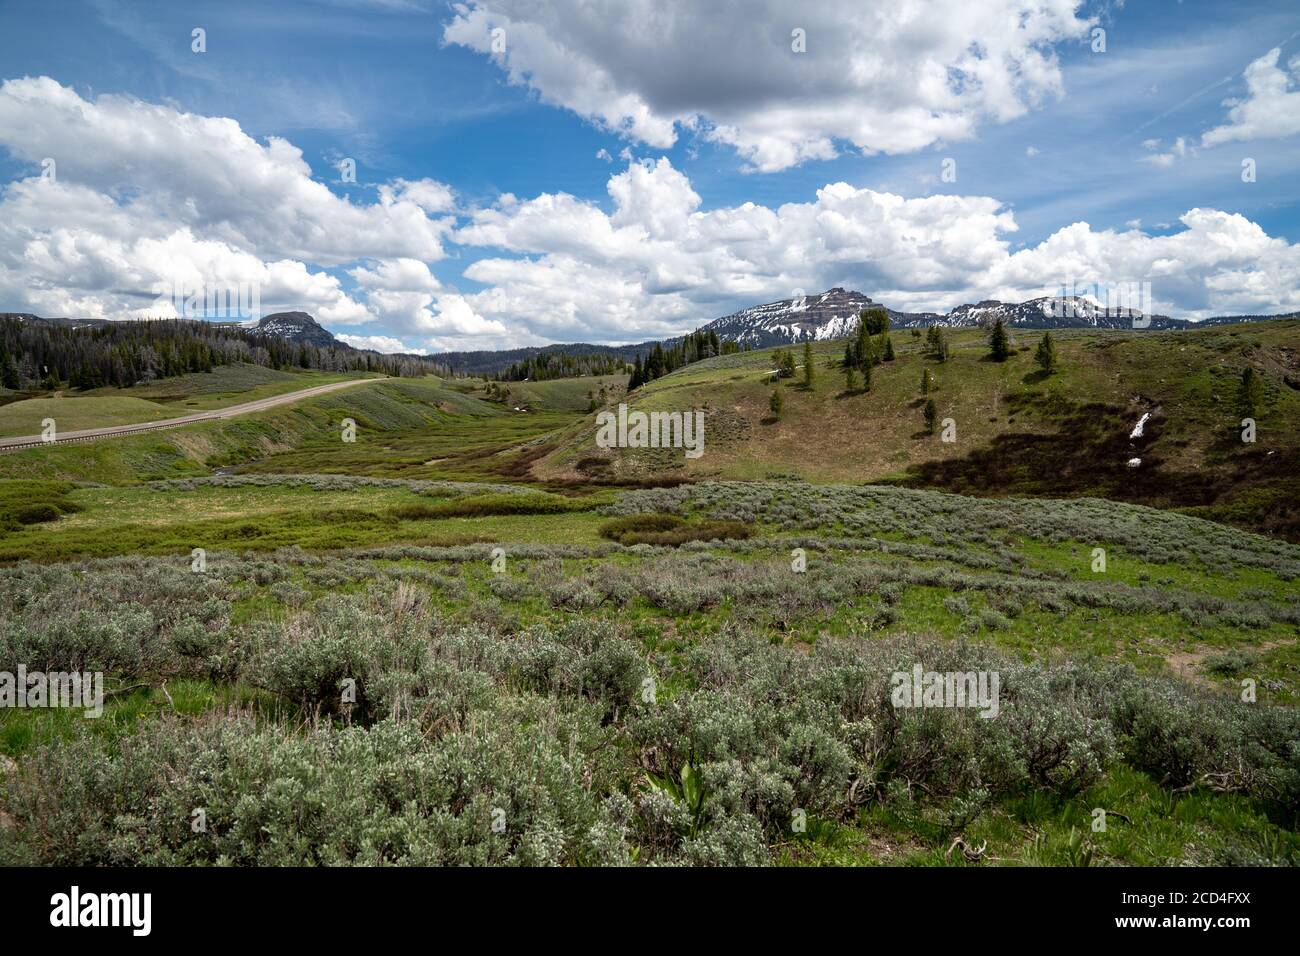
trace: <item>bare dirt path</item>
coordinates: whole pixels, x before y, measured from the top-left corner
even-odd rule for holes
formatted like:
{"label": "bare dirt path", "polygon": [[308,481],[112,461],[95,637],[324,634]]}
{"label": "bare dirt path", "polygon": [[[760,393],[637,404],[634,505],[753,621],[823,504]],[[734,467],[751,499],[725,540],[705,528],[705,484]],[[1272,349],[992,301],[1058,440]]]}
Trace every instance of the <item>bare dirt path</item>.
{"label": "bare dirt path", "polygon": [[0,452],[46,445],[88,441],[160,429],[176,427],[204,421],[225,419],[261,411],[357,385],[383,381],[387,378],[367,378],[331,383],[218,409],[166,420],[59,433],[50,441],[39,435],[0,438]]}

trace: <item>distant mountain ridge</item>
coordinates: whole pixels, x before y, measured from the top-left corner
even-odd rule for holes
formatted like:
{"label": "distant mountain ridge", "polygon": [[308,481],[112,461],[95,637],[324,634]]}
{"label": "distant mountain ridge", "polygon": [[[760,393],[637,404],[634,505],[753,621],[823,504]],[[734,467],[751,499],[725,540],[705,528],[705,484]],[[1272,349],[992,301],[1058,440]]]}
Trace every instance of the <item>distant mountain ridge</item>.
{"label": "distant mountain ridge", "polygon": [[789,344],[807,339],[820,341],[846,337],[856,328],[859,312],[872,308],[885,308],[894,328],[920,328],[932,325],[952,327],[991,327],[999,318],[1010,327],[1029,329],[1100,328],[1156,331],[1295,317],[1300,314],[1221,316],[1199,321],[1172,318],[1162,314],[1145,314],[1138,310],[1117,314],[1089,298],[1080,296],[1040,297],[1016,304],[992,300],[958,306],[946,313],[900,311],[888,307],[859,292],[836,287],[818,295],[789,298],[744,309],[709,322],[703,329],[717,332],[720,337],[758,348]]}
{"label": "distant mountain ridge", "polygon": [[[781,300],[747,308],[714,320],[703,326],[703,330],[716,332],[720,338],[755,347],[765,347],[810,339],[817,341],[846,337],[856,328],[860,311],[883,306],[862,293],[837,287],[820,294]],[[899,313],[889,309],[892,321]]]}
{"label": "distant mountain ridge", "polygon": [[[1024,329],[1090,328],[1161,331],[1299,317],[1300,313],[1268,315],[1224,315],[1196,321],[1144,313],[1113,314],[1090,298],[1078,296],[1040,297],[1017,303],[987,300],[959,305],[946,313],[898,311],[858,291],[835,287],[816,295],[794,297],[749,307],[711,321],[697,330],[715,332],[720,339],[751,348],[764,348],[807,341],[827,341],[852,335],[862,310],[884,307],[894,328],[905,329],[939,325],[958,328],[991,327],[999,317],[1008,327]],[[681,341],[681,336],[626,345],[568,343],[503,350],[447,351],[429,357],[459,374],[490,375],[506,370],[511,364],[540,354],[562,352],[577,355],[615,355],[631,364],[637,355],[647,356],[657,343],[667,347]],[[243,323],[233,323],[247,331],[325,348],[355,351],[303,311],[283,311]],[[101,326],[112,320],[98,319],[42,318],[28,313],[0,313],[0,317],[80,328]]]}

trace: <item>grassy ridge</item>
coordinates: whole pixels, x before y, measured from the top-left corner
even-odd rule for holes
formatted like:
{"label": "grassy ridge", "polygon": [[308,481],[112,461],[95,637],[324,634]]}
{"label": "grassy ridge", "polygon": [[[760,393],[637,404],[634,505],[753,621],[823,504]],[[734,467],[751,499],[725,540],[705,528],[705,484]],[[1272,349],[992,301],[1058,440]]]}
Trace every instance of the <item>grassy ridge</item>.
{"label": "grassy ridge", "polygon": [[[1031,354],[1041,332],[1013,331],[1013,357],[1005,363],[987,361],[986,333],[976,329],[951,332],[952,358],[943,364],[923,355],[921,340],[904,331],[892,333],[897,359],[875,367],[870,391],[848,394],[840,369],[843,341],[814,345],[815,382],[809,390],[797,376],[778,385],[786,401],[779,421],[769,412],[773,350],[714,358],[682,369],[636,391],[630,404],[643,411],[706,410],[706,452],[690,461],[678,450],[597,450],[591,418],[573,424],[534,470],[547,478],[685,476],[752,480],[783,475],[821,482],[890,480],[975,494],[1096,495],[1166,507],[1196,507],[1203,516],[1300,537],[1300,365],[1300,323],[1290,320],[1174,333],[1071,331],[1056,333],[1061,371],[1047,378],[1038,373]],[[1265,384],[1256,445],[1240,442],[1235,383],[1246,366],[1255,367]],[[938,415],[955,421],[957,441],[948,444],[924,432],[920,380],[924,368],[935,376]],[[1144,437],[1130,441],[1130,431],[1150,411]],[[1126,464],[1133,456],[1144,461],[1135,472]]]}
{"label": "grassy ridge", "polygon": [[[390,462],[389,473],[401,470],[384,438],[396,434],[438,434],[440,428],[473,434],[480,419],[506,417],[504,410],[444,387],[439,379],[393,380],[359,389],[333,393],[235,419],[202,423],[160,433],[125,436],[88,443],[31,449],[0,455],[0,477],[32,477],[116,484],[209,474],[214,467],[245,465],[304,448],[302,459],[336,467],[295,468],[296,459],[283,458],[284,467],[266,466],[268,472],[347,471],[349,463],[368,456],[378,463]],[[350,418],[357,423],[357,442],[348,446],[342,442],[343,419]]]}

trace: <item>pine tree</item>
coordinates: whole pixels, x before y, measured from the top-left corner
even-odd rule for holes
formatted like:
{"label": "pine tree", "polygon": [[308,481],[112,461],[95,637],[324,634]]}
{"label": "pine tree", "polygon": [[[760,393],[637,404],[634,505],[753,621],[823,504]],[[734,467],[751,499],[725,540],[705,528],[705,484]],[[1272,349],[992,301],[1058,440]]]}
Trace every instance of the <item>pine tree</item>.
{"label": "pine tree", "polygon": [[855,364],[864,369],[869,368],[871,352],[870,336],[866,319],[867,313],[863,312],[860,317],[854,348]]}
{"label": "pine tree", "polygon": [[929,369],[923,369],[921,377],[920,390],[922,395],[927,396],[933,390],[934,384],[933,376]]}
{"label": "pine tree", "polygon": [[639,352],[635,357],[635,361],[629,382],[627,387],[629,392],[641,386],[644,382],[644,373]]}
{"label": "pine tree", "polygon": [[946,362],[949,354],[947,340],[942,328],[936,325],[927,326],[925,351],[941,362]]}
{"label": "pine tree", "polygon": [[894,348],[892,344],[892,340],[887,333],[884,337],[883,362],[891,362],[895,360],[895,355]]}
{"label": "pine tree", "polygon": [[844,365],[845,383],[845,391],[851,393],[857,391],[857,376],[856,369],[851,365]]}
{"label": "pine tree", "polygon": [[1238,398],[1239,410],[1244,417],[1254,418],[1263,397],[1263,385],[1261,379],[1252,367],[1246,367],[1242,373],[1239,385]]}
{"label": "pine tree", "polygon": [[1058,364],[1057,355],[1054,344],[1049,332],[1045,332],[1043,338],[1038,345],[1035,355],[1035,360],[1043,372],[1048,375],[1052,374],[1056,369]]}
{"label": "pine tree", "polygon": [[660,343],[656,343],[651,353],[646,369],[646,380],[651,381],[660,377],[670,370],[667,366],[665,354]]}
{"label": "pine tree", "polygon": [[793,378],[796,370],[795,365],[795,359],[792,351],[788,350],[783,350],[780,357],[780,376],[783,378]]}
{"label": "pine tree", "polygon": [[937,419],[937,407],[933,399],[927,399],[923,412],[926,433],[934,435]]}
{"label": "pine tree", "polygon": [[779,388],[773,390],[772,394],[769,400],[769,408],[774,418],[779,419],[781,415],[783,407],[783,399]]}
{"label": "pine tree", "polygon": [[881,335],[888,331],[890,323],[888,311],[880,307],[877,307],[860,312],[860,321],[867,329],[869,335]]}
{"label": "pine tree", "polygon": [[810,341],[804,341],[803,356],[803,360],[804,370],[803,383],[806,388],[811,388],[814,380],[814,365],[812,348]]}
{"label": "pine tree", "polygon": [[869,391],[871,387],[872,375],[872,363],[868,361],[863,363],[861,371],[863,380],[862,391]]}
{"label": "pine tree", "polygon": [[1001,362],[1006,361],[1010,354],[1009,343],[1004,323],[999,317],[995,322],[989,339],[990,355],[995,361]]}

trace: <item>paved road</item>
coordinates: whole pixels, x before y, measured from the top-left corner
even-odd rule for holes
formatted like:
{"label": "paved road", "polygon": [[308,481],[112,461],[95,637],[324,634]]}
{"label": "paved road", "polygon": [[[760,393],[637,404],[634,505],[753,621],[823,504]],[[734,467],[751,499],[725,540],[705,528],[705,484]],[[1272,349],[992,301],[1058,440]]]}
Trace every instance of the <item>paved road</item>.
{"label": "paved road", "polygon": [[226,419],[241,415],[257,412],[361,384],[383,381],[383,377],[331,383],[218,409],[166,420],[68,432],[57,432],[54,441],[45,441],[41,435],[0,437],[0,452],[51,444],[82,442],[154,430],[177,427],[203,421]]}

